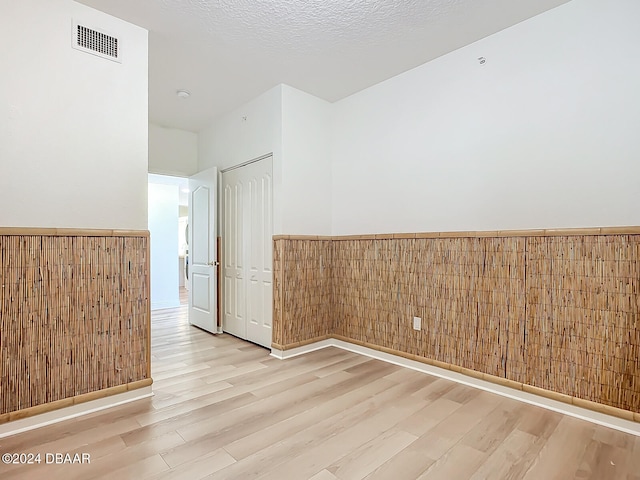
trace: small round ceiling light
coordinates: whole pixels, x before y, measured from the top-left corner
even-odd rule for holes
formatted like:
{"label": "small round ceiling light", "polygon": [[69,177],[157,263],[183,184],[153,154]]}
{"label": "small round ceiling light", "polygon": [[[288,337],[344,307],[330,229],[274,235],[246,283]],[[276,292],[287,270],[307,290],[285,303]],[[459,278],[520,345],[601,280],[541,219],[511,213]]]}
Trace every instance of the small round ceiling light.
{"label": "small round ceiling light", "polygon": [[179,98],[183,99],[187,99],[190,95],[190,92],[189,92],[185,90],[177,90],[176,94]]}

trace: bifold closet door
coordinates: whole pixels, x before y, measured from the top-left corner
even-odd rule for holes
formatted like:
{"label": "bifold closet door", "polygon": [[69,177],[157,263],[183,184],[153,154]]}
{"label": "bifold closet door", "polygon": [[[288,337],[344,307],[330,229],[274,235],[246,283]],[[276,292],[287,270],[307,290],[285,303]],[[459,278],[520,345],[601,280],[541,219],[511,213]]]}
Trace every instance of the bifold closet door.
{"label": "bifold closet door", "polygon": [[272,335],[272,225],[272,161],[269,157],[239,168],[223,173],[223,249],[224,263],[223,267],[224,289],[224,328],[226,332],[270,348]]}

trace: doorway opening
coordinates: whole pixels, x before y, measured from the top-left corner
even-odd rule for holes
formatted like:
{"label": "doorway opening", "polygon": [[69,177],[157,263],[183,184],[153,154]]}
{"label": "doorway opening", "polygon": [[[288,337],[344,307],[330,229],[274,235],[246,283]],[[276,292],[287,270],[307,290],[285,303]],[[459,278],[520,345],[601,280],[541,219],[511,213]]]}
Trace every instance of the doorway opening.
{"label": "doorway opening", "polygon": [[148,222],[151,239],[151,257],[150,261],[151,273],[151,310],[179,307],[188,303],[189,276],[188,267],[189,263],[187,237],[186,233],[188,212],[188,178],[152,174],[148,174]]}
{"label": "doorway opening", "polygon": [[202,171],[188,178],[149,174],[149,229],[151,233],[151,310],[172,309],[184,304],[189,324],[211,333],[225,332],[267,348],[271,348],[272,334],[273,273],[272,269],[273,192],[272,155],[268,155],[218,173],[216,167]]}

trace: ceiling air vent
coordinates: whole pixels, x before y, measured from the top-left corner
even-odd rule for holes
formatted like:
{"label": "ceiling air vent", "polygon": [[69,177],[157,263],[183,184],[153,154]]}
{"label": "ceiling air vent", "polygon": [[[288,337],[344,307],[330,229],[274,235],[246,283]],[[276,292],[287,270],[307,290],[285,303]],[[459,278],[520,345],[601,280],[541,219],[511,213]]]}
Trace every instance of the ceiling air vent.
{"label": "ceiling air vent", "polygon": [[79,23],[74,22],[73,27],[73,47],[78,50],[121,63],[121,58],[119,41],[116,37],[99,30],[93,29]]}

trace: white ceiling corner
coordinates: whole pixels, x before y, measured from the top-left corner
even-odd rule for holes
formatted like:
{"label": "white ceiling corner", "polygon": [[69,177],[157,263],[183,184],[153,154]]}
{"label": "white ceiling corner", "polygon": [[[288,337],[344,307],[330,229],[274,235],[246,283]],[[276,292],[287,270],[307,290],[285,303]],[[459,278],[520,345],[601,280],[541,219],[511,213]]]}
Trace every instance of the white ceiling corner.
{"label": "white ceiling corner", "polygon": [[[197,132],[222,113],[237,107],[279,83],[285,83],[329,101],[335,101],[562,4],[570,0],[218,0],[78,0],[84,4],[149,29],[149,121],[165,126]],[[184,101],[176,96],[177,89],[189,90],[191,97]]]}

